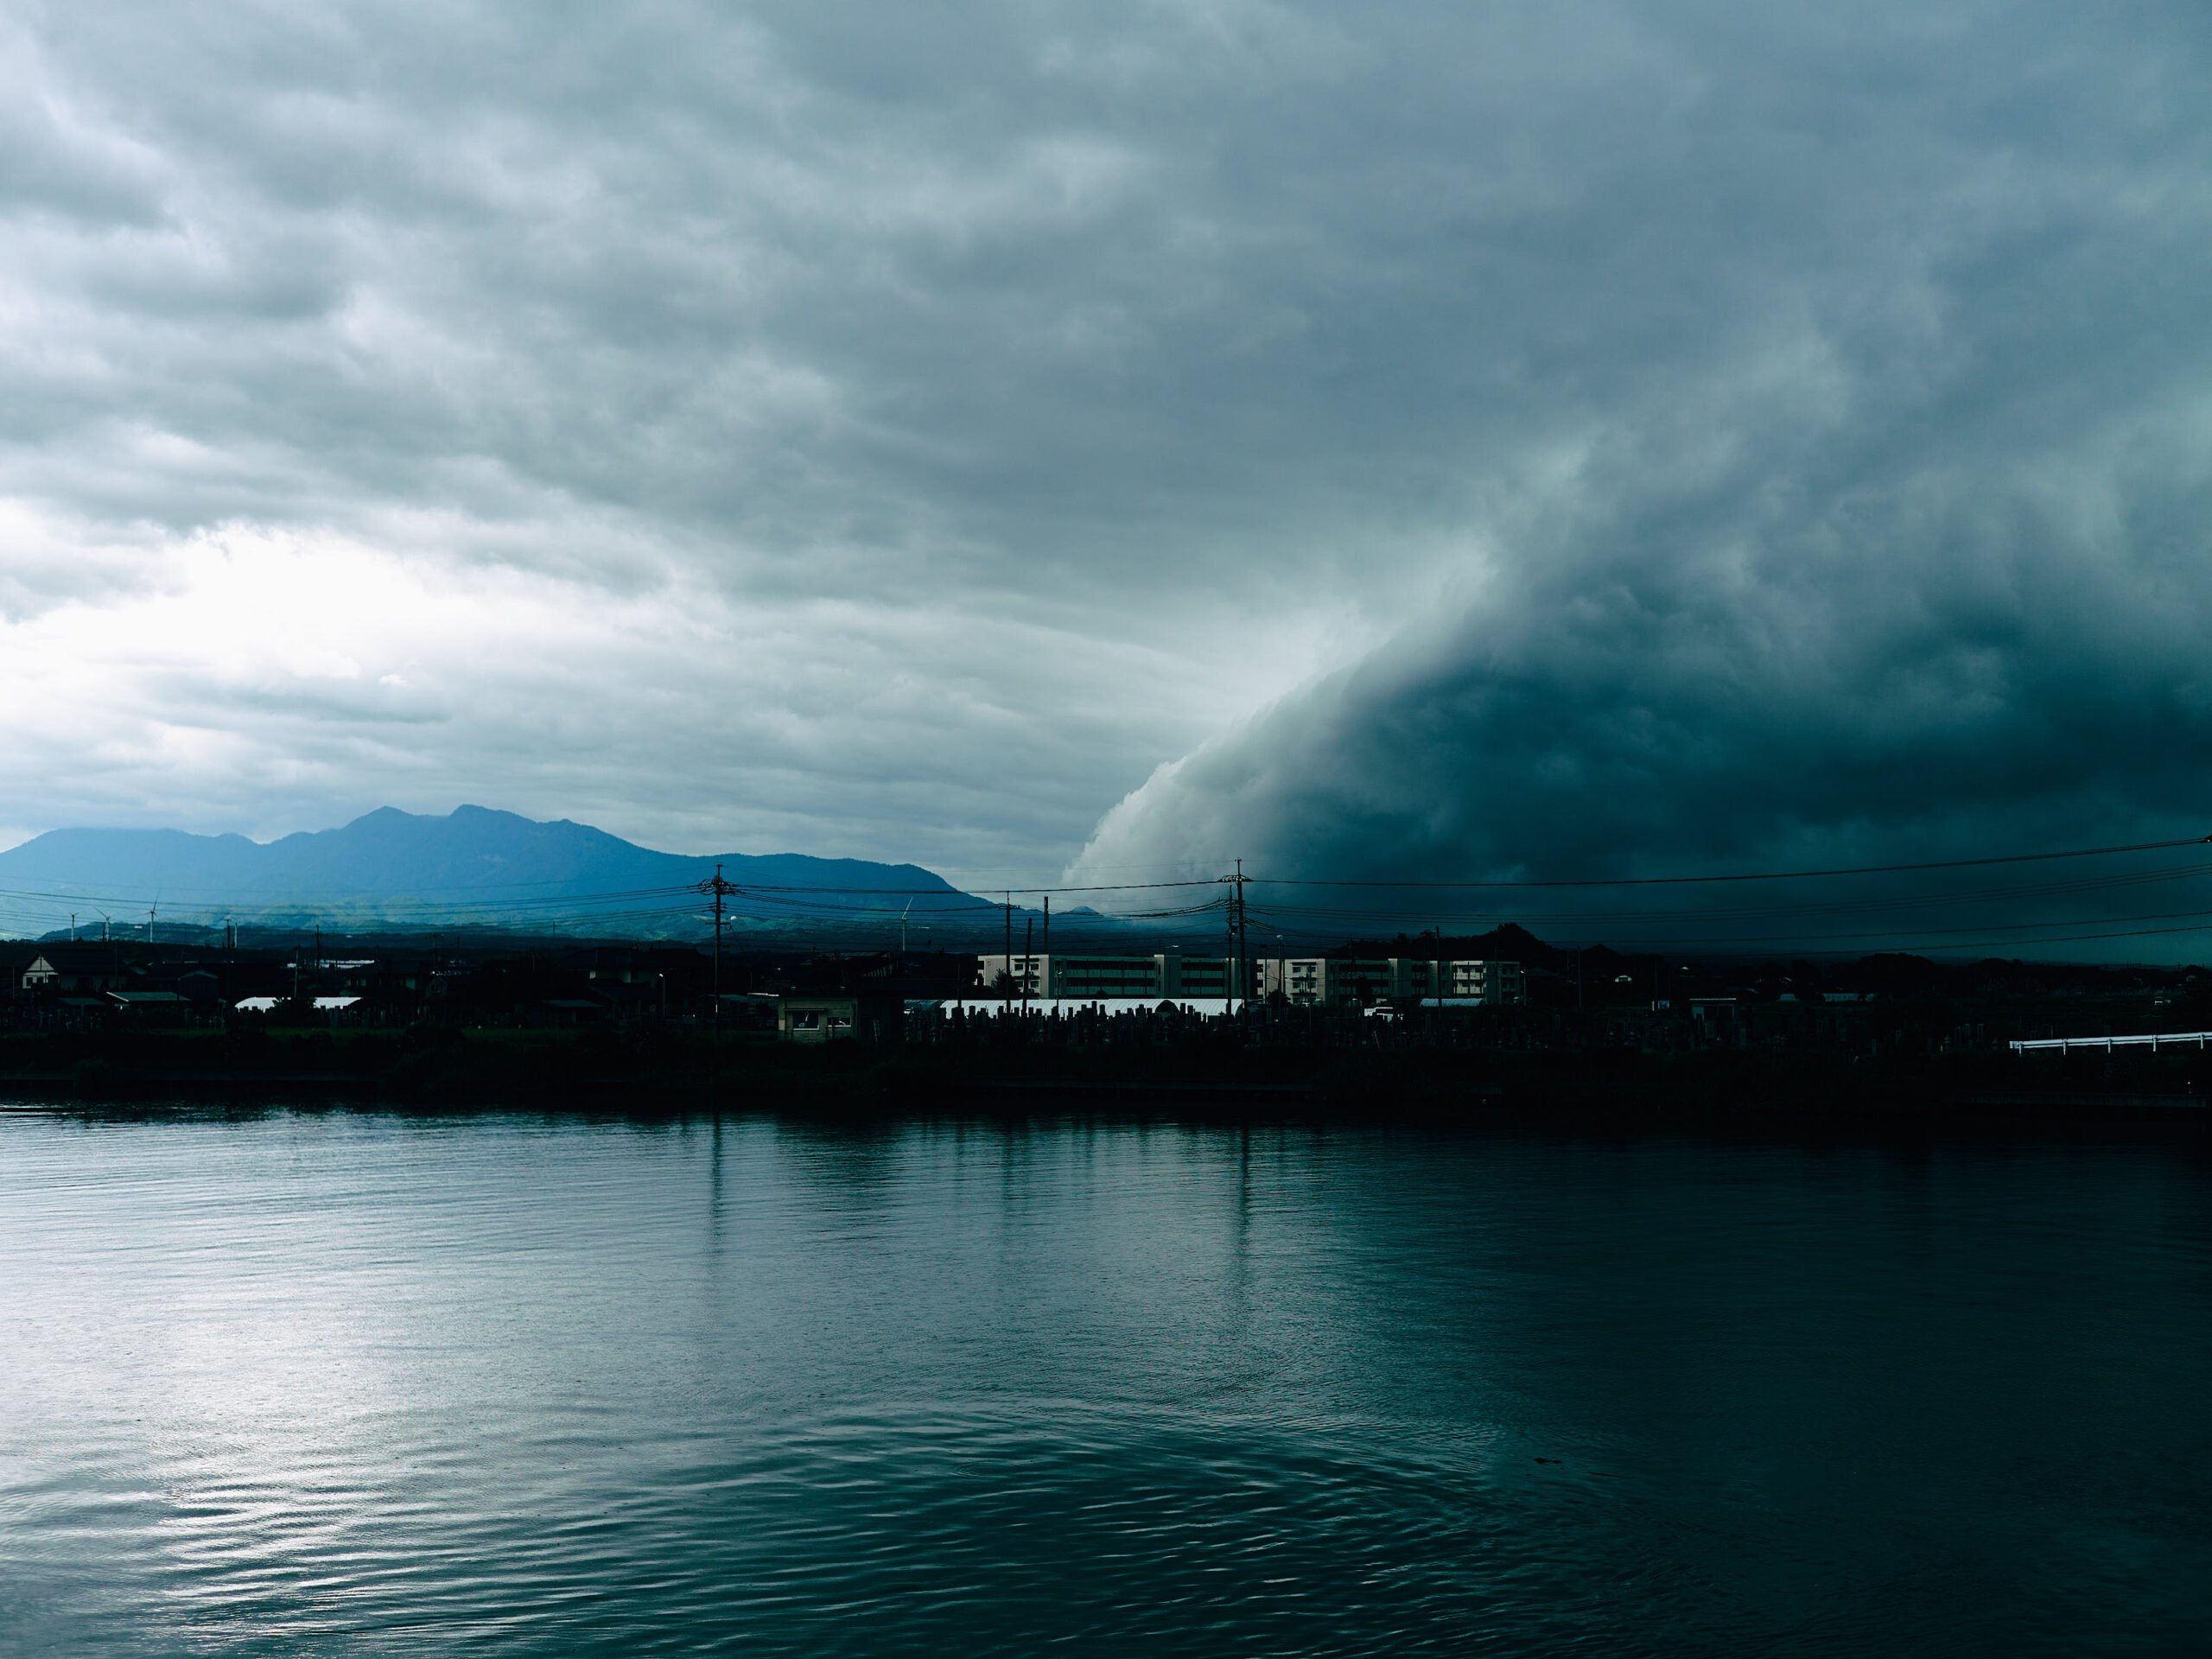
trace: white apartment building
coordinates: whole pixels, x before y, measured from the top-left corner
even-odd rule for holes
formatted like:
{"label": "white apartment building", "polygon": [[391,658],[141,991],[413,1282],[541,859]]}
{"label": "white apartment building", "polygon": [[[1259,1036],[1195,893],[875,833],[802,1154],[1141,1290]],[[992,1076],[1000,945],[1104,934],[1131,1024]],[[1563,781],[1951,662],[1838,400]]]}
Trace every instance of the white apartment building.
{"label": "white apartment building", "polygon": [[1280,990],[1287,1000],[1297,1004],[1351,1003],[1398,995],[1395,963],[1392,959],[1266,958],[1256,963],[1261,995],[1268,996]]}
{"label": "white apartment building", "polygon": [[1001,977],[1009,980],[1014,997],[1077,1001],[1131,998],[1217,998],[1230,995],[1234,959],[1169,953],[1148,955],[998,954],[980,957],[979,988],[986,997],[1002,994]]}
{"label": "white apartment building", "polygon": [[1442,998],[1504,1005],[1523,1004],[1527,996],[1524,969],[1517,963],[1478,960],[1305,958],[1261,958],[1255,965],[1259,995],[1270,996],[1279,991],[1293,1004],[1351,1006],[1389,998]]}
{"label": "white apartment building", "polygon": [[[1260,958],[1251,962],[1251,995],[1266,999],[1279,991],[1293,1004],[1357,1006],[1389,999],[1428,998],[1515,1007],[1527,1002],[1526,971],[1515,961],[1405,958],[1354,959],[1324,957]],[[1010,992],[1015,999],[1052,1000],[1219,998],[1233,995],[1234,958],[1167,953],[1147,955],[1001,954],[980,957],[979,990],[986,999]]]}
{"label": "white apartment building", "polygon": [[1515,962],[1461,960],[1437,965],[1448,972],[1448,988],[1442,994],[1452,998],[1511,1006],[1524,1005],[1528,998],[1526,977],[1522,965]]}

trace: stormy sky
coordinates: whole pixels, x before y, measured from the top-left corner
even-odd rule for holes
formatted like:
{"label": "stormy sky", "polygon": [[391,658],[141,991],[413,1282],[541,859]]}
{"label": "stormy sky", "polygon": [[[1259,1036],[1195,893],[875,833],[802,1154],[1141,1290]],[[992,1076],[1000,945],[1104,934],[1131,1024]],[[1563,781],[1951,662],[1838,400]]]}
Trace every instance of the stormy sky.
{"label": "stormy sky", "polygon": [[1377,878],[1558,877],[1935,858],[2187,835],[2212,828],[2212,10],[2183,3],[1283,3],[220,4],[26,4],[0,23],[0,841],[68,823],[162,824],[273,836],[385,804],[442,812],[463,801],[587,821],[657,847],[912,859],[977,886],[1248,869]]}

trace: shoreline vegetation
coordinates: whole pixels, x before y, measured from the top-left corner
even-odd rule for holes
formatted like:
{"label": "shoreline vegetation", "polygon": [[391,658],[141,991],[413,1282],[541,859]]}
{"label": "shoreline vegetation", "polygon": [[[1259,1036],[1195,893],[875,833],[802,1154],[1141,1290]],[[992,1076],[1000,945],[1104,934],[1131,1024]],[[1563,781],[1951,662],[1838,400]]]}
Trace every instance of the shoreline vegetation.
{"label": "shoreline vegetation", "polygon": [[1204,1039],[1137,1049],[1015,1046],[793,1046],[745,1032],[723,1035],[423,1028],[402,1032],[328,1032],[22,1033],[0,1039],[0,1103],[15,1107],[324,1104],[432,1112],[759,1109],[1027,1116],[1041,1109],[1227,1118],[1449,1124],[1505,1114],[1662,1122],[1720,1116],[1787,1122],[1863,1117],[2212,1122],[2212,1052],[2189,1048],[2020,1055],[1979,1051],[1879,1056],[1826,1052],[1479,1048],[1319,1049],[1238,1046]]}

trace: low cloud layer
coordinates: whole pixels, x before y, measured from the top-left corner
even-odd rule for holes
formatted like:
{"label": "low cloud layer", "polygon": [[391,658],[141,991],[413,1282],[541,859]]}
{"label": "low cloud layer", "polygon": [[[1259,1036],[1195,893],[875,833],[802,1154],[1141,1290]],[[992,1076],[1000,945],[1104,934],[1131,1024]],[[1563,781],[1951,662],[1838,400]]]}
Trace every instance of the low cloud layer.
{"label": "low cloud layer", "polygon": [[1578,4],[1339,8],[1193,0],[1158,5],[29,8],[5,26],[0,106],[0,679],[18,715],[0,741],[7,833],[90,821],[281,834],[390,804],[441,812],[463,798],[594,822],[655,846],[913,858],[977,884],[1259,865],[1277,874],[1430,876],[1665,869],[2153,834],[2202,811],[2212,464],[2212,28],[2201,6]]}

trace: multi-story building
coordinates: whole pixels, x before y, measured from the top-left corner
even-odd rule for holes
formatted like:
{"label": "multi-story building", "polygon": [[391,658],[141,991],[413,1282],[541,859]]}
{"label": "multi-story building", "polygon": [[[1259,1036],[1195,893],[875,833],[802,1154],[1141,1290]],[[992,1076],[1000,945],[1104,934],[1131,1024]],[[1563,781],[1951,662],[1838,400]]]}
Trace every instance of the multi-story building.
{"label": "multi-story building", "polygon": [[1503,1005],[1521,1005],[1528,1001],[1525,970],[1518,962],[1492,961],[1456,961],[1438,965],[1448,971],[1448,988],[1444,994],[1454,999]]}
{"label": "multi-story building", "polygon": [[1520,963],[1495,961],[1448,961],[1414,958],[1359,959],[1325,957],[1265,959],[1255,963],[1260,995],[1280,993],[1293,1004],[1350,1006],[1386,999],[1438,997],[1510,1005],[1526,1001],[1525,976]]}
{"label": "multi-story building", "polygon": [[1262,995],[1270,995],[1280,990],[1287,1000],[1297,1004],[1356,1004],[1400,995],[1397,962],[1394,959],[1358,959],[1316,957],[1267,959],[1256,964]]}
{"label": "multi-story building", "polygon": [[1009,980],[1013,995],[1077,1001],[1128,998],[1221,998],[1230,995],[1234,975],[1233,958],[1170,953],[1149,955],[1015,954],[980,957],[979,988],[986,997],[1001,994]]}
{"label": "multi-story building", "polygon": [[1063,955],[1053,958],[1046,981],[1055,997],[1080,1000],[1096,998],[1158,997],[1166,994],[1161,959],[1155,956]]}
{"label": "multi-story building", "polygon": [[[1250,995],[1267,998],[1279,992],[1293,1004],[1355,1007],[1392,999],[1433,998],[1511,1006],[1527,1001],[1525,971],[1517,962],[1319,957],[1261,958],[1249,963]],[[1016,954],[982,956],[978,987],[987,999],[1007,993],[1034,1000],[1153,999],[1214,999],[1232,995],[1236,958],[1169,953],[1148,955]]]}
{"label": "multi-story building", "polygon": [[1163,995],[1200,999],[1222,998],[1245,994],[1232,991],[1236,972],[1235,957],[1169,954],[1160,958],[1163,977]]}
{"label": "multi-story building", "polygon": [[1395,959],[1395,994],[1402,997],[1425,998],[1442,995],[1442,987],[1448,982],[1448,964],[1433,960],[1414,959]]}
{"label": "multi-story building", "polygon": [[1046,954],[1016,954],[1010,957],[1003,953],[980,957],[977,985],[985,995],[996,995],[1009,990],[1014,996],[1035,998],[1044,995],[1053,958]]}

